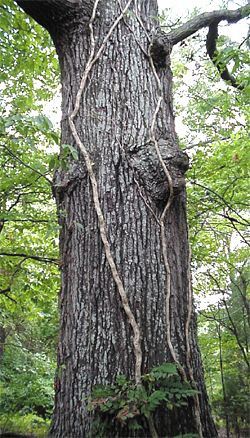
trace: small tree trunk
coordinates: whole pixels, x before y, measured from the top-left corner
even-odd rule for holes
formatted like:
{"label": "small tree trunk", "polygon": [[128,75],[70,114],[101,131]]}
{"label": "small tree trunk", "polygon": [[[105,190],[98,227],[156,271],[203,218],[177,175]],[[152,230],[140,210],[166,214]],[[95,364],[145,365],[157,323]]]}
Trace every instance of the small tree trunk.
{"label": "small tree trunk", "polygon": [[226,423],[226,432],[227,438],[231,437],[230,436],[230,428],[228,412],[228,403],[226,391],[224,375],[223,362],[222,344],[221,333],[221,327],[219,322],[217,325],[217,330],[219,342],[219,349],[220,367],[221,381],[223,397],[224,411]]}
{"label": "small tree trunk", "polygon": [[6,331],[4,327],[0,325],[0,361],[1,363],[4,352],[4,348],[6,339]]}

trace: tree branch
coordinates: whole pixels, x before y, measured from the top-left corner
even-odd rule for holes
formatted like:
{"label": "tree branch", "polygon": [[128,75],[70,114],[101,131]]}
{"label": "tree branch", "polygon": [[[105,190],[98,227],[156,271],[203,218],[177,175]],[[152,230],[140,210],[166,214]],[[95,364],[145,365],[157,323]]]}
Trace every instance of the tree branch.
{"label": "tree branch", "polygon": [[11,218],[5,217],[7,218],[0,218],[0,228],[1,226],[1,222],[23,222],[40,223],[49,223],[49,220],[41,219],[35,219],[29,218],[25,219]]}
{"label": "tree branch", "polygon": [[[66,21],[70,20],[71,17],[75,17],[76,12],[81,9],[82,4],[82,0],[15,0],[18,6],[19,6],[29,15],[36,21],[45,28],[49,31],[56,31],[61,24],[65,24]],[[92,0],[90,0],[86,3],[92,3]]]}
{"label": "tree branch", "polygon": [[222,78],[238,89],[243,89],[243,86],[239,85],[234,77],[229,72],[226,66],[225,66],[220,62],[216,62],[215,56],[216,52],[216,43],[218,36],[218,24],[222,21],[226,21],[229,23],[235,23],[250,15],[250,6],[249,5],[233,10],[224,9],[201,14],[193,18],[179,27],[170,31],[167,34],[160,30],[156,35],[151,45],[151,54],[154,61],[155,65],[160,67],[166,65],[166,58],[171,52],[173,46],[178,43],[184,40],[195,33],[202,28],[209,27],[209,30],[207,40],[207,50],[210,57],[219,71]]}
{"label": "tree branch", "polygon": [[21,164],[25,167],[31,170],[35,173],[36,173],[42,177],[45,178],[48,183],[52,186],[52,182],[46,175],[39,171],[40,170],[35,169],[28,164],[26,163],[13,153],[6,145],[2,144],[1,146],[7,151],[10,156],[11,156]]}
{"label": "tree branch", "polygon": [[242,7],[235,10],[230,10],[224,9],[201,14],[195,17],[176,29],[172,30],[168,33],[166,35],[171,44],[174,45],[185,39],[195,33],[202,28],[210,26],[216,22],[218,26],[218,23],[225,20],[229,23],[235,23],[245,17],[249,16],[250,12],[250,8],[247,4],[247,6]]}
{"label": "tree branch", "polygon": [[197,181],[189,179],[190,183],[193,185],[200,187],[214,195],[222,202],[222,205],[225,205],[229,210],[233,212],[247,225],[248,225],[248,221],[245,220],[237,211],[225,198],[215,191],[209,187],[197,182]]}
{"label": "tree branch", "polygon": [[7,287],[7,288],[0,290],[0,294],[4,294],[4,295],[11,290],[10,286]]}
{"label": "tree branch", "polygon": [[55,258],[43,257],[42,256],[30,255],[22,253],[11,253],[1,252],[0,255],[1,256],[18,257],[22,257],[26,259],[31,259],[47,263],[53,263],[58,265],[59,264],[59,260]]}
{"label": "tree branch", "polygon": [[210,58],[215,66],[219,72],[221,78],[227,82],[235,88],[242,90],[245,87],[238,83],[237,84],[237,80],[233,77],[235,76],[231,75],[227,67],[223,62],[217,61],[218,52],[217,51],[216,44],[218,37],[218,23],[216,22],[209,26],[209,30],[207,35],[206,44],[207,52]]}
{"label": "tree branch", "polygon": [[11,301],[15,303],[16,305],[17,303],[17,301],[13,298],[10,296],[9,296],[8,292],[12,291],[11,290],[10,286],[5,289],[1,290],[0,291],[0,295],[3,295]]}

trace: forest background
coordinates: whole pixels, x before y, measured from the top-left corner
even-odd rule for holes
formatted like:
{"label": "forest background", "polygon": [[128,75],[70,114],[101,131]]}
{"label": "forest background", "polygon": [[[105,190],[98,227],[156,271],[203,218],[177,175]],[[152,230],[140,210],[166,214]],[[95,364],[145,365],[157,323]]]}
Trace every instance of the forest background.
{"label": "forest background", "polygon": [[[70,145],[64,145],[64,157],[58,158],[60,132],[57,120],[58,109],[59,79],[58,61],[48,34],[20,11],[11,1],[7,0],[0,7],[0,48],[2,56],[0,65],[1,95],[0,118],[0,179],[1,185],[0,208],[0,363],[0,430],[35,434],[42,436],[47,430],[53,407],[58,319],[57,300],[60,283],[58,260],[58,227],[55,206],[51,192],[53,173],[58,165],[64,166],[68,155],[77,153]],[[248,352],[250,313],[247,293],[249,278],[247,267],[247,194],[248,190],[247,151],[249,144],[249,44],[246,31],[240,40],[230,36],[223,25],[220,29],[219,45],[221,62],[227,64],[240,83],[244,85],[243,90],[234,89],[221,81],[217,71],[205,53],[205,33],[200,32],[177,47],[172,56],[172,65],[175,81],[174,100],[181,147],[190,156],[191,164],[187,177],[189,227],[192,252],[192,270],[198,320],[199,341],[205,370],[207,387],[217,425],[236,436],[247,435],[249,406],[247,374],[249,370]],[[181,19],[168,10],[162,12],[161,23],[168,30],[197,13],[197,8]],[[53,116],[53,106],[58,108]]]}

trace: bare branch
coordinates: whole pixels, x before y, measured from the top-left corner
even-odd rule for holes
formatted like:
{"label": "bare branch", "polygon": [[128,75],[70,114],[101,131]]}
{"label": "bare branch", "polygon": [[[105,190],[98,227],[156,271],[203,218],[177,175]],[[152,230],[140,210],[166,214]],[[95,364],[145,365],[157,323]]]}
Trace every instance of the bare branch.
{"label": "bare branch", "polygon": [[243,89],[243,86],[237,83],[236,79],[230,74],[226,66],[219,62],[217,62],[215,57],[216,53],[216,43],[218,36],[218,24],[222,21],[226,21],[229,23],[235,23],[250,15],[250,6],[249,5],[233,10],[229,10],[225,9],[204,13],[197,16],[177,28],[165,34],[162,30],[157,33],[151,44],[151,52],[155,65],[164,66],[166,58],[171,52],[173,46],[178,43],[184,40],[195,33],[202,28],[209,27],[209,30],[207,40],[207,50],[210,57],[217,68],[222,78],[233,86],[238,89]]}
{"label": "bare branch", "polygon": [[26,259],[31,259],[47,263],[53,263],[58,265],[59,264],[59,260],[55,258],[44,257],[40,256],[32,255],[21,253],[14,253],[0,252],[0,256],[17,257],[22,257]]}
{"label": "bare branch", "polygon": [[168,33],[166,35],[171,44],[174,45],[190,36],[195,33],[199,30],[206,27],[210,26],[215,23],[219,24],[218,23],[222,21],[226,21],[229,23],[235,23],[245,17],[249,16],[250,12],[250,8],[247,4],[247,6],[242,7],[235,10],[230,10],[224,9],[201,14],[195,17],[176,29],[172,30]]}
{"label": "bare branch", "polygon": [[37,8],[41,6],[51,7],[68,8],[66,7],[71,8],[77,6],[78,6],[82,3],[81,0],[16,0],[16,2],[19,6],[23,8],[25,7],[34,8],[35,5]]}

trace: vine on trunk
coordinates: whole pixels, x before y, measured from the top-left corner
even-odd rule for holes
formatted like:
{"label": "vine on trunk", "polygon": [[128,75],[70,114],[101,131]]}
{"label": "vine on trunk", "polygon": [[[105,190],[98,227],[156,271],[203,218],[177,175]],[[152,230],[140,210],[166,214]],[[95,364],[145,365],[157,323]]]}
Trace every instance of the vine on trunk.
{"label": "vine on trunk", "polygon": [[[95,45],[93,25],[96,15],[96,11],[100,0],[96,0],[94,4],[92,15],[89,23],[91,46],[90,55],[85,68],[77,94],[74,108],[69,117],[69,123],[72,134],[84,158],[86,166],[90,179],[92,189],[94,205],[98,220],[101,239],[103,243],[106,257],[109,264],[114,281],[116,283],[123,307],[134,334],[133,339],[135,359],[135,377],[136,385],[141,385],[141,373],[142,357],[140,329],[129,304],[128,298],[121,278],[118,272],[111,250],[107,234],[104,216],[101,207],[98,192],[98,183],[92,167],[91,159],[78,134],[74,122],[74,120],[80,108],[80,101],[90,72],[93,66],[100,57],[104,49],[106,44],[114,30],[128,9],[133,0],[128,1],[125,7],[110,28],[99,49],[95,52]],[[156,119],[161,107],[163,99],[162,92],[162,86],[154,64],[151,52],[152,45],[150,42],[148,55],[150,62],[160,93],[150,128],[150,139],[153,143],[159,160],[166,176],[168,182],[169,194],[167,202],[159,221],[161,233],[162,251],[167,278],[166,308],[167,324],[167,343],[173,359],[184,381],[188,380],[184,369],[178,360],[171,340],[170,313],[171,279],[171,272],[167,254],[167,246],[165,226],[165,219],[173,200],[173,184],[171,175],[162,157],[155,134],[155,129]],[[192,305],[192,291],[190,296],[191,287],[189,287],[188,308],[188,315],[186,325],[187,359],[187,364],[190,377],[192,384],[195,385],[192,368],[190,362],[189,326],[191,317]],[[199,399],[196,391],[192,394],[195,399],[195,417],[200,437],[202,437],[202,431],[200,418]],[[157,436],[154,432],[155,428],[150,416],[148,422],[152,435]],[[137,17],[138,21],[142,25],[141,20]]]}
{"label": "vine on trunk", "polygon": [[118,290],[121,299],[122,305],[133,331],[133,338],[135,361],[135,380],[137,385],[139,385],[141,381],[142,349],[141,348],[141,338],[139,326],[131,309],[125,289],[121,278],[119,274],[112,254],[110,245],[107,234],[105,220],[101,207],[98,192],[98,185],[96,177],[93,171],[92,162],[87,150],[83,144],[77,132],[74,122],[74,120],[79,110],[81,97],[85,87],[88,76],[93,66],[100,57],[108,40],[116,27],[121,20],[131,4],[132,0],[129,0],[121,13],[113,23],[110,28],[101,45],[95,55],[95,45],[93,25],[96,15],[96,11],[100,0],[96,0],[94,4],[92,15],[89,23],[91,46],[91,51],[81,80],[80,87],[77,93],[74,109],[69,117],[69,123],[72,134],[84,158],[91,184],[93,196],[94,205],[98,220],[99,226],[100,234],[104,247],[105,254],[112,273],[113,278]]}
{"label": "vine on trunk", "polygon": [[[187,357],[186,358],[187,366],[190,379],[193,388],[198,389],[194,378],[193,369],[191,363],[191,354],[189,332],[192,314],[192,293],[191,270],[191,259],[192,255],[191,248],[189,245],[188,273],[188,313],[186,322],[185,326],[186,348]],[[198,392],[194,395],[195,411],[195,416],[196,426],[199,433],[200,438],[204,437],[203,436],[201,420],[200,407]]]}
{"label": "vine on trunk", "polygon": [[151,54],[152,42],[149,47],[149,58],[150,62],[158,87],[160,94],[152,120],[150,131],[150,139],[153,143],[158,157],[161,165],[163,169],[168,182],[169,194],[167,202],[165,207],[160,217],[161,238],[163,259],[167,277],[166,307],[166,320],[167,342],[171,354],[174,361],[177,365],[184,380],[186,380],[186,375],[185,371],[181,365],[178,360],[173,346],[171,341],[170,324],[170,307],[171,285],[171,272],[167,254],[167,245],[165,227],[165,219],[173,200],[173,184],[171,175],[162,157],[155,134],[155,125],[157,116],[161,107],[161,104],[163,100],[162,91],[162,86],[158,75],[156,71],[155,65]]}
{"label": "vine on trunk", "polygon": [[[160,150],[158,142],[155,136],[155,127],[157,116],[160,110],[163,99],[163,92],[161,83],[156,68],[160,66],[155,64],[155,60],[153,55],[154,49],[154,40],[152,41],[142,21],[136,12],[136,18],[143,29],[146,35],[149,45],[148,53],[139,45],[144,54],[146,54],[150,62],[160,93],[153,116],[150,129],[150,139],[147,141],[153,143],[160,163],[164,171],[168,184],[169,194],[167,202],[163,211],[159,219],[156,216],[142,194],[140,188],[138,181],[135,179],[140,194],[146,205],[153,215],[160,227],[161,237],[162,252],[164,264],[167,276],[166,295],[166,318],[167,344],[173,359],[182,377],[183,381],[188,381],[185,370],[177,358],[171,339],[170,310],[171,286],[171,271],[167,253],[167,245],[165,225],[165,219],[173,201],[174,193],[172,177],[165,163]],[[187,358],[187,368],[191,384],[195,390],[193,395],[194,399],[195,421],[197,430],[201,438],[203,437],[201,419],[200,406],[196,383],[194,379],[193,370],[191,364],[191,355],[189,331],[192,313],[192,295],[191,274],[190,270],[191,264],[191,250],[189,247],[188,274],[187,272],[188,282],[188,293],[187,314],[187,318],[185,326],[186,348]],[[171,53],[172,47],[171,41],[169,40],[164,52],[164,57]],[[133,32],[130,26],[128,26],[131,32]],[[137,6],[136,0],[134,1]]]}
{"label": "vine on trunk", "polygon": [[[169,194],[166,205],[161,215],[160,221],[162,252],[167,277],[166,306],[166,320],[167,342],[170,351],[173,359],[177,366],[184,381],[187,381],[186,373],[183,367],[178,360],[171,340],[170,309],[171,287],[171,271],[167,253],[167,244],[165,226],[165,219],[173,200],[173,183],[171,175],[162,157],[157,140],[155,136],[155,125],[157,116],[161,107],[161,104],[163,100],[162,91],[162,87],[159,76],[158,76],[152,54],[152,42],[149,47],[149,59],[156,80],[160,94],[153,117],[150,130],[151,137],[150,139],[154,144],[156,152],[168,182]],[[190,360],[190,346],[189,329],[192,311],[192,292],[190,268],[191,258],[191,250],[189,250],[188,273],[188,303],[187,307],[188,313],[185,329],[186,341],[187,364],[190,380],[194,388],[196,389],[196,385],[193,374],[193,371]],[[194,395],[195,421],[197,430],[199,433],[200,438],[203,437],[201,420],[201,416],[199,398],[197,392]],[[171,50],[169,46],[169,54]]]}

